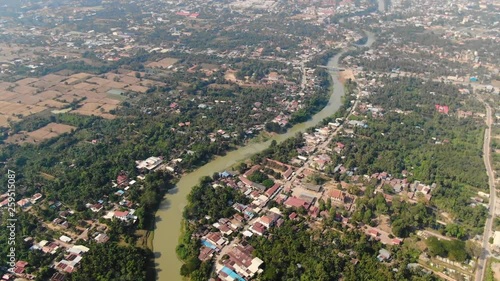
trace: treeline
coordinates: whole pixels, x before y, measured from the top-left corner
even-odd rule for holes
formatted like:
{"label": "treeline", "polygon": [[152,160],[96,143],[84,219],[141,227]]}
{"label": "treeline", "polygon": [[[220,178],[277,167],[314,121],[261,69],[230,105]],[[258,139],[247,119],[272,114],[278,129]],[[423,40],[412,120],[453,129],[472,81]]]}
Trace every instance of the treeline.
{"label": "treeline", "polygon": [[297,157],[298,155],[297,149],[304,145],[304,139],[302,133],[298,132],[295,136],[288,139],[279,144],[274,140],[271,143],[269,147],[260,153],[256,154],[251,157],[252,164],[260,164],[264,159],[268,158],[279,161],[283,163],[287,163],[291,159]]}
{"label": "treeline", "polygon": [[116,243],[94,244],[87,253],[83,257],[80,263],[80,268],[74,273],[68,276],[70,281],[82,281],[86,280],[107,281],[146,281],[146,274],[147,258],[148,254],[138,248],[118,246]]}

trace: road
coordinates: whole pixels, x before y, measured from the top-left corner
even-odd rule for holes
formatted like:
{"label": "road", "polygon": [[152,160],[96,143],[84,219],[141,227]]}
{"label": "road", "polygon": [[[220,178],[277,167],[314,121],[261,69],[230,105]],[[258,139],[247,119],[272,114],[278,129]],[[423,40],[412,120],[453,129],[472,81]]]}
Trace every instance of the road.
{"label": "road", "polygon": [[495,176],[491,164],[491,127],[493,122],[492,117],[491,108],[485,101],[486,113],[486,120],[487,128],[485,132],[483,148],[483,154],[484,162],[486,167],[489,180],[490,193],[489,208],[488,207],[489,213],[485,225],[484,235],[483,233],[482,251],[480,256],[478,260],[478,265],[476,271],[475,280],[480,281],[484,280],[484,276],[486,271],[486,262],[488,257],[490,253],[490,248],[489,239],[492,235],[492,225],[495,213],[496,200],[495,181]]}

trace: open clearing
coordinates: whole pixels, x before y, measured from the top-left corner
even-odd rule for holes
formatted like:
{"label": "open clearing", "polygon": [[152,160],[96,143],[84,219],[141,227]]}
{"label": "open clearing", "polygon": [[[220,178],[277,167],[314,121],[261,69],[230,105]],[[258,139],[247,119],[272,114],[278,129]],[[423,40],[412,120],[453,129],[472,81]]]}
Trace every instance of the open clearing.
{"label": "open clearing", "polygon": [[500,263],[497,262],[493,262],[491,265],[492,270],[494,275],[494,280],[500,280]]}
{"label": "open clearing", "polygon": [[21,132],[17,134],[11,136],[4,142],[9,143],[15,143],[19,144],[24,143],[37,143],[44,140],[56,137],[62,134],[71,132],[77,128],[69,125],[54,123],[49,123],[49,124],[37,130],[30,132]]}

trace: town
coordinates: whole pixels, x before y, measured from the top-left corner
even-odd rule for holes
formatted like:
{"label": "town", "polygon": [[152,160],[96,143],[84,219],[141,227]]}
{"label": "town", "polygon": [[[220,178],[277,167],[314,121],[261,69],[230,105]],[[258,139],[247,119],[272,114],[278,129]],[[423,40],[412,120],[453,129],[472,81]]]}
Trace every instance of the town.
{"label": "town", "polygon": [[[1,266],[2,280],[87,280],[107,275],[108,280],[177,280],[182,276],[195,280],[288,280],[313,276],[319,280],[360,280],[363,273],[385,276],[385,280],[493,280],[500,277],[500,207],[496,206],[496,174],[500,169],[499,139],[500,100],[498,3],[491,1],[454,1],[420,0],[413,3],[401,0],[285,1],[137,1],[83,1],[5,4],[0,11],[0,124],[2,134],[0,158],[5,171],[15,169],[19,182],[16,192],[16,261],[12,272]],[[179,181],[220,158],[227,162],[209,169],[211,175],[180,191]],[[312,249],[329,249],[323,255],[333,266],[315,267],[307,261],[315,257]],[[283,259],[275,256],[289,231],[298,237]],[[165,252],[159,244],[175,245],[183,266],[165,265],[166,257],[178,261],[175,252]],[[9,210],[9,192],[5,188],[0,196],[2,219]],[[167,243],[161,235],[167,229],[181,228],[179,243],[171,234]],[[162,212],[173,212],[183,223],[164,219]],[[232,157],[240,149],[254,145],[255,151]],[[114,270],[94,267],[98,263],[108,263]]]}

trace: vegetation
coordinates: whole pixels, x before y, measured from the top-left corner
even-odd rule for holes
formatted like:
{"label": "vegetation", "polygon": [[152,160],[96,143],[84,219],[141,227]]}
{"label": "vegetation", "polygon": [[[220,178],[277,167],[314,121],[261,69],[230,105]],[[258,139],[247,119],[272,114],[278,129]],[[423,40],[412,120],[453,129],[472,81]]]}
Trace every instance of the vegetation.
{"label": "vegetation", "polygon": [[[370,112],[365,113],[367,117],[367,128],[359,127],[354,128],[356,137],[338,136],[331,143],[342,142],[345,146],[341,154],[345,158],[333,157],[334,161],[326,170],[332,173],[335,165],[341,163],[348,169],[355,169],[359,175],[386,172],[396,177],[402,178],[401,171],[410,171],[409,182],[416,180],[429,184],[436,183],[437,187],[432,194],[431,204],[454,215],[457,223],[460,223],[463,232],[473,235],[483,232],[486,210],[481,206],[470,206],[470,197],[478,190],[485,190],[487,186],[487,179],[482,158],[482,138],[484,126],[482,120],[470,118],[457,119],[457,117],[436,113],[435,104],[448,105],[452,111],[461,107],[464,97],[458,95],[458,90],[453,86],[410,78],[399,78],[382,82],[387,86],[377,89],[377,93],[369,97],[368,102],[383,109],[383,116],[372,116]],[[422,220],[418,222],[404,214],[393,218],[393,230],[406,237],[414,227],[429,226],[434,219],[423,206]],[[376,208],[376,204],[365,204],[372,214]],[[364,221],[366,224],[373,215],[364,214]],[[461,235],[454,231],[450,231],[451,236]],[[396,113],[396,109],[406,112],[406,114]],[[340,177],[340,175],[331,174],[335,177]],[[396,209],[390,212],[397,213]]]}
{"label": "vegetation", "polygon": [[451,259],[452,260],[460,262],[464,262],[468,258],[468,254],[465,249],[465,242],[458,240],[439,240],[433,236],[426,240],[427,247],[428,245],[429,253],[433,256],[438,256]]}
{"label": "vegetation", "polygon": [[194,187],[188,196],[188,205],[184,208],[183,234],[176,249],[177,255],[185,262],[180,270],[182,276],[189,276],[191,280],[198,280],[200,281],[209,279],[212,267],[212,262],[202,262],[198,259],[199,251],[201,244],[199,238],[194,238],[194,234],[207,230],[207,226],[215,222],[220,218],[232,216],[236,211],[232,207],[233,203],[247,203],[248,199],[240,192],[230,187],[223,186],[221,187],[212,187],[211,183],[213,179],[209,177],[205,177],[200,180],[200,184]]}
{"label": "vegetation", "polygon": [[[398,253],[392,268],[398,268],[398,272],[392,271],[386,266],[381,266],[376,257],[381,246],[378,242],[369,241],[364,233],[356,231],[347,230],[342,234],[338,232],[324,229],[320,230],[311,230],[307,223],[287,221],[284,225],[271,231],[272,238],[258,237],[253,237],[248,241],[256,250],[255,255],[264,259],[264,271],[260,277],[262,281],[281,280],[335,280],[341,277],[346,280],[438,280],[434,276],[416,274],[407,268],[408,263],[416,261],[416,256],[410,251],[405,249]],[[359,261],[355,266],[353,260]],[[342,253],[350,251],[350,255]]]}
{"label": "vegetation", "polygon": [[90,250],[83,258],[81,262],[81,268],[70,276],[69,280],[74,281],[92,280],[101,281],[146,281],[146,254],[137,248],[119,246],[115,243],[102,244],[93,245]]}

